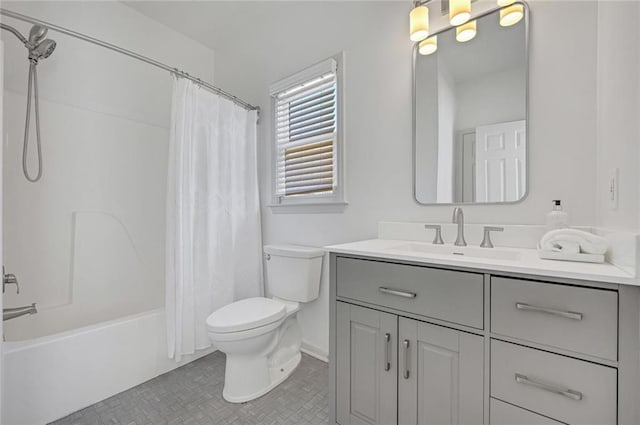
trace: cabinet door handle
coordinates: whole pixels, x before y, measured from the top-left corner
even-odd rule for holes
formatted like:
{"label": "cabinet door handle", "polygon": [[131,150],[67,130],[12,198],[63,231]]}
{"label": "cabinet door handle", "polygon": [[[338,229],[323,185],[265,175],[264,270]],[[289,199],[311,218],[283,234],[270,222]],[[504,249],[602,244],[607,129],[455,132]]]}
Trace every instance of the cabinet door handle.
{"label": "cabinet door handle", "polygon": [[565,311],[549,308],[532,305],[524,303],[517,302],[515,305],[518,310],[526,311],[530,311],[544,313],[553,315],[565,318],[579,321],[583,319],[583,314],[578,312]]}
{"label": "cabinet door handle", "polygon": [[380,288],[379,286],[379,292],[387,294],[392,295],[398,296],[406,298],[416,298],[417,294],[414,292],[407,291],[396,289],[381,286]]}
{"label": "cabinet door handle", "polygon": [[404,369],[403,375],[404,379],[409,379],[410,375],[409,362],[409,351],[410,343],[408,339],[403,340],[404,354]]}
{"label": "cabinet door handle", "polygon": [[583,396],[581,392],[544,383],[539,382],[531,379],[524,375],[517,373],[515,375],[515,379],[518,383],[531,386],[537,388],[556,394],[578,401],[582,400]]}
{"label": "cabinet door handle", "polygon": [[390,357],[390,349],[391,337],[390,333],[385,333],[384,337],[385,341],[385,351],[384,370],[388,372],[391,368]]}

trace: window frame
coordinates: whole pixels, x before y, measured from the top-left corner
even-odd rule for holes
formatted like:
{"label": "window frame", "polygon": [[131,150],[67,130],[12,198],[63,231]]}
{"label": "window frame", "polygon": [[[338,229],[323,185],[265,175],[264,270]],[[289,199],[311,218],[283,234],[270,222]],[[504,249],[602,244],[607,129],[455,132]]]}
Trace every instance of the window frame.
{"label": "window frame", "polygon": [[[274,212],[341,212],[347,204],[345,186],[344,123],[344,53],[340,53],[293,74],[270,85],[269,90],[271,105],[270,121],[271,127],[270,153],[271,151],[270,165],[271,207]],[[276,112],[277,102],[276,95],[288,89],[318,77],[332,67],[335,69],[336,89],[336,123],[333,160],[336,185],[335,190],[331,193],[323,193],[292,196],[277,195],[277,139]]]}

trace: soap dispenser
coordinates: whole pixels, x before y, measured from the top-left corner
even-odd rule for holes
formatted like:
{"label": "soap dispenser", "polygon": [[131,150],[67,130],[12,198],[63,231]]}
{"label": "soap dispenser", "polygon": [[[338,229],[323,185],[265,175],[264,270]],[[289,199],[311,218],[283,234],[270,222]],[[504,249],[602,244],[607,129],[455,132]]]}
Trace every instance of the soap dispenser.
{"label": "soap dispenser", "polygon": [[552,211],[546,214],[546,219],[547,227],[551,230],[556,229],[563,228],[568,226],[568,214],[562,210],[561,200],[552,200],[553,204]]}

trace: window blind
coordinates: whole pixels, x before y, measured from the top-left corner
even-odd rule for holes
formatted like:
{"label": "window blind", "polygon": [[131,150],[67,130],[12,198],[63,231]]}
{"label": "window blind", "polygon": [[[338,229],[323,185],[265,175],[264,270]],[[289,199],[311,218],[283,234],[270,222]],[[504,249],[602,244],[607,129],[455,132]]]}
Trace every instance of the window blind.
{"label": "window blind", "polygon": [[320,75],[275,94],[276,170],[275,195],[279,197],[331,194],[336,188],[337,177],[336,168],[336,97],[336,74],[334,70]]}

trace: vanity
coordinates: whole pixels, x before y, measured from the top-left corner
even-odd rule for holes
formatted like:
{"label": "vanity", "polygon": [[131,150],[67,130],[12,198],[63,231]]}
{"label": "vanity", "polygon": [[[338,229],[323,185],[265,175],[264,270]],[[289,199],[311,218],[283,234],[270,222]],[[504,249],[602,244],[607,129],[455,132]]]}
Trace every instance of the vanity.
{"label": "vanity", "polygon": [[534,249],[459,247],[416,241],[377,239],[326,247],[330,254],[330,407],[332,424],[493,424],[497,425],[570,424],[640,424],[638,409],[640,398],[640,314],[640,289],[634,277],[610,264],[581,264],[538,259]]}
{"label": "vanity", "polygon": [[[454,205],[453,224],[409,223],[380,223],[376,239],[325,247],[330,252],[330,423],[342,425],[467,425],[640,424],[640,291],[637,234],[609,239],[613,246],[628,236],[628,242],[610,248],[610,264],[576,263],[539,259],[535,247],[547,229],[543,226],[507,226],[500,228],[464,224],[461,206],[472,204],[508,204],[523,201],[529,190],[529,125],[529,7],[521,1],[505,8],[476,13],[467,24],[427,32],[426,39],[415,43],[413,54],[413,195],[419,205]],[[415,16],[446,18],[444,2],[415,2]],[[506,23],[502,20],[510,7],[521,12],[519,19]],[[494,245],[487,234],[499,230]],[[468,231],[467,246],[462,231]]]}

